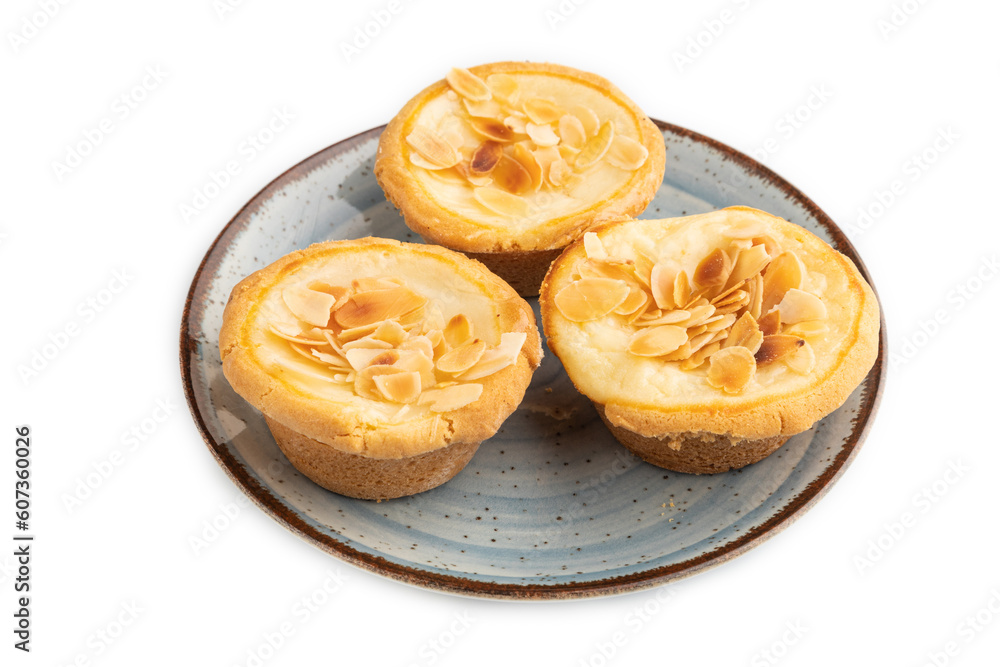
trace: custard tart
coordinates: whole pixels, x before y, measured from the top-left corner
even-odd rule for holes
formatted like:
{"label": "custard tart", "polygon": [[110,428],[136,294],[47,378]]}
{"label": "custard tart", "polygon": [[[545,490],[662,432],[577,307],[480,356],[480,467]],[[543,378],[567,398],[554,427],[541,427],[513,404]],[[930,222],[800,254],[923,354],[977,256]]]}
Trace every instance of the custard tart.
{"label": "custard tart", "polygon": [[374,238],[320,243],[289,254],[237,283],[225,308],[219,342],[224,374],[236,392],[262,412],[279,447],[298,470],[328,490],[358,498],[385,499],[418,493],[442,484],[463,469],[482,441],[492,436],[519,404],[542,355],[540,339],[531,308],[508,285],[477,262],[443,248]]}
{"label": "custard tart", "polygon": [[600,222],[623,215],[636,215],[645,209],[663,180],[666,150],[661,132],[639,107],[610,82],[597,75],[554,64],[503,61],[467,69],[453,68],[443,80],[432,84],[407,103],[381,134],[374,172],[388,199],[400,210],[407,225],[426,240],[459,251],[483,262],[524,296],[535,296],[548,266],[569,243]]}
{"label": "custard tart", "polygon": [[540,296],[543,325],[550,349],[559,357],[575,386],[592,401],[609,429],[623,445],[648,462],[680,472],[713,474],[759,461],[842,405],[870,370],[878,354],[880,318],[876,296],[851,260],[805,229],[767,213],[746,207],[733,207],[709,213],[673,219],[616,221],[586,233],[554,262],[545,279]]}

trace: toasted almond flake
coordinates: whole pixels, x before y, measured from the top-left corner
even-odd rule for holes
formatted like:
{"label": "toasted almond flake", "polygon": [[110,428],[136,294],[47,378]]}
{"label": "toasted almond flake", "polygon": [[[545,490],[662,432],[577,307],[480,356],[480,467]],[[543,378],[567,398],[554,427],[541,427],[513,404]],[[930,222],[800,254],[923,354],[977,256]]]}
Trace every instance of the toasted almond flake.
{"label": "toasted almond flake", "polygon": [[503,155],[503,149],[501,143],[491,140],[487,140],[478,146],[471,156],[469,164],[469,173],[474,176],[486,176],[493,170]]}
{"label": "toasted almond flake", "polygon": [[470,166],[461,162],[451,169],[457,171],[461,174],[463,179],[467,181],[475,187],[485,187],[491,185],[493,181],[492,177],[488,175],[476,175],[470,171]]}
{"label": "toasted almond flake", "polygon": [[516,103],[519,94],[519,90],[517,82],[512,76],[502,73],[495,73],[489,75],[486,79],[486,84],[492,92],[494,96],[510,104]]}
{"label": "toasted almond flake", "polygon": [[750,298],[748,306],[748,311],[754,318],[759,320],[763,311],[762,305],[763,293],[763,286],[764,282],[761,274],[758,274],[748,281]]}
{"label": "toasted almond flake", "polygon": [[454,91],[465,98],[476,101],[482,101],[489,100],[492,96],[489,86],[480,78],[466,69],[462,68],[452,68],[448,73],[446,77],[447,82]]}
{"label": "toasted almond flake", "polygon": [[351,280],[351,285],[354,291],[357,292],[376,290],[390,289],[401,286],[401,283],[389,280],[390,279],[379,277],[362,277]]}
{"label": "toasted almond flake", "polygon": [[630,315],[644,308],[649,298],[646,292],[636,285],[630,285],[629,295],[622,304],[614,309],[614,313],[626,316]]}
{"label": "toasted almond flake", "polygon": [[756,367],[754,356],[747,348],[740,346],[735,346],[721,349],[709,357],[710,365],[707,375],[707,380],[710,385],[731,394],[740,393],[751,381],[755,375]]}
{"label": "toasted almond flake", "polygon": [[374,322],[367,325],[345,329],[339,332],[337,336],[339,341],[343,344],[367,335],[375,331],[381,322]]}
{"label": "toasted almond flake", "polygon": [[392,320],[388,320],[381,323],[371,336],[376,340],[383,341],[393,347],[398,346],[407,339],[408,335],[405,329],[397,322]]}
{"label": "toasted almond flake", "polygon": [[777,310],[772,310],[771,312],[761,317],[758,322],[759,329],[765,336],[773,335],[781,332],[781,325],[780,312]]}
{"label": "toasted almond flake", "polygon": [[436,382],[435,366],[433,360],[420,351],[414,350],[401,350],[399,354],[399,360],[392,366],[401,370],[420,373],[422,388],[428,388],[433,386]]}
{"label": "toasted almond flake", "polygon": [[671,325],[663,325],[643,329],[634,333],[630,339],[627,351],[637,356],[652,357],[665,355],[675,351],[688,340],[687,331],[682,327]]}
{"label": "toasted almond flake", "polygon": [[668,354],[659,357],[659,360],[666,362],[680,361],[684,361],[692,356],[692,350],[690,342],[686,341],[676,350]]}
{"label": "toasted almond flake", "polygon": [[646,161],[648,157],[648,149],[641,143],[629,137],[622,135],[617,135],[613,140],[607,152],[606,159],[611,165],[628,171],[632,171],[641,167]]}
{"label": "toasted almond flake", "polygon": [[791,288],[785,294],[782,300],[776,307],[780,313],[781,321],[787,325],[792,325],[800,322],[827,319],[827,310],[822,300],[814,294],[795,288]]}
{"label": "toasted almond flake", "polygon": [[422,394],[418,402],[420,404],[429,404],[429,411],[439,413],[448,412],[459,409],[476,401],[482,395],[483,385],[475,383],[457,384],[438,389],[427,390]]}
{"label": "toasted almond flake", "polygon": [[518,135],[502,122],[492,118],[481,118],[475,117],[470,119],[469,125],[476,133],[485,138],[500,143],[509,143],[517,140]]}
{"label": "toasted almond flake", "polygon": [[[372,361],[387,351],[382,349],[360,348],[345,350],[346,359],[353,370],[359,371],[372,365]],[[373,364],[376,365],[391,365],[389,364]]]}
{"label": "toasted almond flake", "polygon": [[281,338],[292,342],[308,346],[314,346],[327,344],[325,340],[318,340],[304,336],[299,328],[271,322],[268,327],[272,333]]}
{"label": "toasted almond flake", "polygon": [[637,280],[649,289],[651,284],[651,275],[655,262],[644,254],[637,251],[634,261],[634,274]]}
{"label": "toasted almond flake", "polygon": [[435,132],[417,125],[406,138],[406,142],[428,162],[439,168],[451,167],[459,161],[459,154],[448,142]]}
{"label": "toasted almond flake", "polygon": [[585,130],[587,136],[593,136],[600,130],[600,120],[596,113],[590,108],[581,104],[576,104],[568,110],[579,119]]}
{"label": "toasted almond flake", "polygon": [[731,286],[740,283],[764,270],[772,259],[767,253],[764,246],[760,245],[755,245],[748,249],[740,251],[726,285]]}
{"label": "toasted almond flake", "polygon": [[[813,321],[806,321],[797,323],[784,329],[783,333],[805,338],[817,337],[826,333],[831,329],[825,322],[815,320]],[[778,310],[771,311],[776,317],[780,317]]]}
{"label": "toasted almond flake", "polygon": [[803,265],[795,254],[789,251],[781,254],[772,260],[763,275],[762,313],[766,314],[784,298],[786,292],[790,289],[797,289],[801,287],[803,276]]}
{"label": "toasted almond flake", "polygon": [[657,326],[669,324],[675,324],[687,326],[686,322],[691,319],[691,313],[685,310],[681,309],[679,310],[672,310],[664,312],[660,310],[648,312],[642,317],[633,323],[637,326],[642,327]]}
{"label": "toasted almond flake", "polygon": [[301,346],[295,343],[290,343],[290,347],[297,353],[310,361],[316,362],[318,360],[312,354],[312,348],[308,347]]}
{"label": "toasted almond flake", "polygon": [[526,217],[530,211],[529,203],[521,197],[493,187],[478,187],[473,192],[474,199],[489,210],[501,215],[515,217]]}
{"label": "toasted almond flake", "polygon": [[451,350],[440,357],[436,362],[436,367],[441,371],[450,374],[459,374],[470,369],[474,365],[481,359],[486,350],[486,343],[480,340],[476,340],[468,344]]}
{"label": "toasted almond flake", "polygon": [[735,313],[740,311],[750,304],[751,295],[745,291],[739,291],[733,295],[725,303],[715,304],[716,312],[720,314],[724,314]]}
{"label": "toasted almond flake", "polygon": [[322,333],[326,341],[330,346],[336,354],[337,354],[341,357],[344,357],[344,351],[338,343],[335,336],[332,331],[328,330],[323,330]]}
{"label": "toasted almond flake", "polygon": [[518,161],[506,155],[502,155],[492,171],[492,176],[496,184],[501,188],[514,195],[521,195],[531,190],[532,184],[532,176]]}
{"label": "toasted almond flake", "polygon": [[441,171],[446,170],[450,167],[432,162],[424,157],[419,153],[415,151],[411,151],[409,157],[411,163],[418,167],[431,171]]}
{"label": "toasted almond flake", "polygon": [[711,343],[715,336],[716,332],[712,331],[706,331],[694,336],[690,336],[688,342],[690,345],[692,355],[698,351],[707,344]]}
{"label": "toasted almond flake", "polygon": [[784,334],[777,334],[775,335],[764,336],[761,346],[754,355],[758,365],[762,366],[773,362],[783,358],[793,353],[805,344],[804,340],[797,337]]}
{"label": "toasted almond flake", "polygon": [[455,348],[463,345],[470,341],[474,335],[474,327],[472,322],[464,313],[459,313],[452,317],[444,328],[443,333],[444,339],[451,348]]}
{"label": "toasted almond flake", "polygon": [[344,344],[342,348],[345,352],[354,349],[368,349],[379,350],[392,349],[394,346],[387,342],[373,338],[369,335],[349,342]]}
{"label": "toasted almond flake", "polygon": [[607,120],[600,128],[597,134],[588,140],[575,160],[574,167],[579,171],[585,170],[592,166],[602,159],[608,151],[615,137],[615,129],[613,121]]}
{"label": "toasted almond flake", "polygon": [[716,248],[700,261],[693,275],[693,283],[701,289],[724,286],[733,267],[727,254],[719,248]]}
{"label": "toasted almond flake", "polygon": [[415,402],[421,393],[421,383],[420,374],[416,372],[401,372],[373,376],[374,383],[380,393],[386,400],[403,404]]}
{"label": "toasted almond flake", "polygon": [[682,308],[690,299],[692,290],[688,278],[687,273],[682,269],[674,278],[672,295],[674,304]]}
{"label": "toasted almond flake", "polygon": [[697,326],[688,328],[687,331],[688,338],[689,340],[707,331],[709,325],[703,324]]}
{"label": "toasted almond flake", "polygon": [[422,307],[426,303],[427,299],[406,287],[399,286],[389,289],[368,291],[355,294],[335,313],[334,318],[338,325],[346,329],[364,326],[390,319],[395,319]]}
{"label": "toasted almond flake", "polygon": [[816,363],[816,359],[814,351],[812,347],[807,341],[803,341],[803,344],[793,353],[784,357],[783,360],[788,367],[797,373],[804,375],[809,374],[814,368]]}
{"label": "toasted almond flake", "polygon": [[517,112],[507,116],[503,120],[503,124],[512,131],[518,134],[526,134],[526,125],[528,121],[527,117]]}
{"label": "toasted almond flake", "polygon": [[597,259],[602,260],[607,259],[608,255],[603,243],[598,235],[593,232],[586,232],[583,237],[583,242],[586,255],[588,259]]}
{"label": "toasted almond flake", "polygon": [[625,281],[631,285],[640,286],[634,275],[634,268],[630,261],[613,259],[593,259],[588,257],[588,259],[578,261],[575,270],[582,277],[598,277],[611,278]]}
{"label": "toasted almond flake", "polygon": [[[434,356],[434,346],[429,335],[427,336],[419,335],[421,336],[412,336],[398,346],[400,351],[409,350],[417,351],[432,359]],[[441,332],[437,332],[439,336]]]}
{"label": "toasted almond flake", "polygon": [[476,101],[463,98],[462,103],[470,119],[477,118],[485,118],[496,119],[503,116],[504,111],[500,104],[496,100]]}
{"label": "toasted almond flake", "polygon": [[542,169],[534,155],[526,146],[522,141],[513,145],[510,154],[510,158],[516,161],[529,175],[531,179],[530,191],[538,191],[544,179]]}
{"label": "toasted almond flake", "polygon": [[571,147],[581,149],[585,144],[587,140],[587,133],[581,121],[575,115],[569,114],[565,114],[559,119],[558,128],[558,133],[560,138],[563,143]]}
{"label": "toasted almond flake", "polygon": [[336,301],[333,307],[334,309],[338,307],[350,296],[350,289],[341,285],[334,285],[321,281],[316,280],[309,283],[308,288],[312,290],[325,293],[333,296]]}
{"label": "toasted almond flake", "polygon": [[338,370],[348,370],[351,368],[349,363],[342,356],[334,354],[330,354],[320,351],[315,348],[311,349],[312,356],[319,360],[321,362],[329,365]]}
{"label": "toasted almond flake", "polygon": [[461,381],[476,380],[493,374],[515,363],[526,340],[527,336],[526,332],[508,332],[501,334],[500,344],[495,348],[487,350],[475,365],[456,378]]}
{"label": "toasted almond flake", "polygon": [[606,278],[583,278],[562,288],[555,296],[555,303],[560,312],[570,321],[581,322],[597,319],[609,314],[624,302],[629,295],[629,286],[625,281]]}
{"label": "toasted almond flake", "polygon": [[774,237],[769,234],[766,234],[754,237],[752,241],[754,245],[763,245],[766,251],[770,257],[776,257],[783,251],[781,245]]}
{"label": "toasted almond flake", "polygon": [[523,106],[524,113],[530,118],[533,123],[540,125],[556,122],[565,113],[563,109],[553,102],[546,99],[536,97],[525,100]]}
{"label": "toasted almond flake", "polygon": [[714,305],[729,301],[732,296],[736,291],[741,290],[747,287],[746,280],[735,284],[721,292],[709,301]]}
{"label": "toasted almond flake", "polygon": [[529,138],[539,146],[554,146],[559,143],[560,138],[549,125],[545,124],[541,125],[529,122],[526,126],[526,131]]}
{"label": "toasted almond flake", "polygon": [[[653,266],[649,275],[649,285],[652,296],[658,307],[662,309],[671,309],[675,307],[676,303],[674,299],[674,290],[676,273],[672,270],[662,263],[658,263]],[[686,274],[684,279],[686,282]]]}
{"label": "toasted almond flake", "polygon": [[380,402],[384,400],[384,396],[378,388],[374,380],[377,377],[397,374],[405,372],[399,369],[386,365],[378,365],[374,366],[370,366],[356,372],[354,380],[354,390],[359,396]]}
{"label": "toasted almond flake", "polygon": [[683,322],[684,326],[690,328],[705,324],[715,313],[715,307],[709,304],[692,306],[686,310],[689,312],[689,319]]}
{"label": "toasted almond flake", "polygon": [[548,172],[548,181],[554,187],[559,188],[568,185],[574,174],[565,159],[561,159],[551,163]]}
{"label": "toasted almond flake", "polygon": [[680,362],[679,368],[684,371],[690,371],[699,368],[709,357],[720,349],[721,342],[710,342],[710,343],[693,352],[690,357]]}
{"label": "toasted almond flake", "polygon": [[706,322],[707,331],[716,332],[724,332],[730,328],[737,320],[735,313],[726,313],[710,319],[711,321]]}
{"label": "toasted almond flake", "polygon": [[337,300],[333,295],[310,289],[302,285],[291,285],[282,291],[283,301],[295,317],[302,321],[317,327],[326,327],[329,321],[331,311]]}

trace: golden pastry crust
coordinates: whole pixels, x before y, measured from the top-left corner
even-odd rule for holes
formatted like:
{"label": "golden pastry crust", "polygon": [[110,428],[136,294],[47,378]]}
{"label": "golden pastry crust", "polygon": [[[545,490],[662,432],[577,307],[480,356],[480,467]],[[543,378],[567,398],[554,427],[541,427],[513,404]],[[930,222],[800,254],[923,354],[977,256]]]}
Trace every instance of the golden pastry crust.
{"label": "golden pastry crust", "polygon": [[647,160],[613,191],[571,213],[548,218],[543,216],[538,223],[515,231],[510,231],[494,224],[484,224],[464,213],[458,213],[441,204],[435,196],[414,174],[415,167],[407,157],[411,150],[405,141],[417,117],[428,102],[445,94],[450,88],[444,79],[429,86],[406,104],[382,133],[375,165],[375,175],[390,201],[400,210],[408,226],[429,241],[464,252],[486,254],[548,250],[564,247],[587,229],[612,217],[637,214],[644,210],[662,182],[665,164],[665,149],[662,133],[643,112],[614,85],[602,77],[557,64],[518,62],[500,62],[470,68],[470,72],[484,80],[493,74],[543,74],[575,82],[590,89],[599,91],[628,114],[634,125],[638,140],[648,151]]}
{"label": "golden pastry crust", "polygon": [[[373,238],[321,243],[290,253],[235,285],[225,309],[220,336],[220,351],[225,376],[236,391],[270,419],[305,437],[345,453],[380,459],[394,459],[418,455],[456,443],[477,443],[492,436],[518,405],[542,356],[540,339],[531,308],[511,288],[476,262],[444,248]],[[316,394],[293,372],[285,372],[268,358],[267,336],[281,342],[268,331],[262,304],[288,283],[322,272],[322,267],[335,265],[355,278],[365,277],[365,272],[375,272],[384,258],[397,258],[407,266],[420,267],[425,280],[451,281],[448,293],[459,304],[465,299],[479,299],[496,322],[496,331],[476,335],[497,336],[499,332],[524,332],[527,337],[513,364],[476,381],[484,386],[479,399],[457,410],[442,413],[425,411],[396,422],[366,407],[373,402],[356,396],[341,400]]]}
{"label": "golden pastry crust", "polygon": [[550,348],[562,361],[577,388],[596,403],[608,423],[643,437],[670,440],[700,434],[721,434],[734,442],[786,437],[809,429],[813,424],[840,406],[869,372],[878,354],[879,309],[876,297],[853,263],[807,230],[775,216],[746,207],[733,207],[706,214],[673,219],[615,222],[593,230],[605,244],[628,248],[652,230],[661,230],[660,246],[675,244],[674,250],[690,267],[700,259],[687,251],[698,237],[700,226],[763,224],[780,244],[799,252],[812,281],[824,288],[819,290],[837,321],[831,323],[832,333],[821,335],[812,341],[816,359],[814,370],[804,375],[768,369],[746,393],[727,393],[708,384],[704,367],[683,374],[672,370],[671,395],[657,395],[655,382],[645,386],[632,381],[629,390],[602,384],[589,364],[601,351],[584,349],[580,339],[581,324],[569,321],[555,305],[554,296],[571,282],[575,264],[587,255],[583,238],[569,247],[551,267],[541,290],[542,321]]}

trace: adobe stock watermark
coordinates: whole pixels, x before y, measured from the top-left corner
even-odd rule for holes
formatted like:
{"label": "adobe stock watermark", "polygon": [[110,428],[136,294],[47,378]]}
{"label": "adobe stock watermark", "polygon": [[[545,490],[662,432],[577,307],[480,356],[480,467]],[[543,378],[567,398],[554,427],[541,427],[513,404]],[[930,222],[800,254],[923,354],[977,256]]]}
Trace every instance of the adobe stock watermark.
{"label": "adobe stock watermark", "polygon": [[217,18],[221,21],[225,20],[228,16],[244,5],[246,0],[213,0],[212,4],[212,8],[215,13]]}
{"label": "adobe stock watermark", "polygon": [[946,306],[937,307],[929,318],[919,320],[913,330],[897,345],[892,347],[889,357],[891,368],[897,369],[911,362],[952,320],[954,314],[962,310],[977,297],[1000,272],[1000,264],[996,252],[989,256],[980,258],[979,263],[970,274],[947,293],[945,299]]}
{"label": "adobe stock watermark", "polygon": [[883,523],[883,530],[876,538],[869,540],[863,552],[856,554],[852,561],[858,573],[863,575],[883,559],[919,523],[920,519],[930,513],[972,469],[959,460],[949,460],[945,469],[938,477],[915,492],[911,498],[909,508],[902,512],[893,520]]}
{"label": "adobe stock watermark", "polygon": [[128,269],[113,270],[111,278],[103,288],[79,302],[74,311],[74,316],[58,329],[47,334],[46,341],[39,346],[29,351],[27,360],[16,367],[16,372],[25,386],[38,377],[68,348],[72,341],[83,333],[86,327],[94,322],[117,298],[132,282],[133,278]]}
{"label": "adobe stock watermark", "polygon": [[562,0],[545,10],[543,15],[547,22],[551,31],[557,30],[560,25],[565,22],[576,13],[577,9],[588,2],[588,0]]}
{"label": "adobe stock watermark", "polygon": [[61,160],[53,160],[51,166],[56,179],[60,183],[81,166],[108,138],[126,120],[148,99],[151,93],[159,88],[167,78],[168,73],[163,71],[159,65],[150,65],[145,68],[140,80],[115,97],[109,105],[109,112],[97,122],[83,129],[79,138],[66,145]]}
{"label": "adobe stock watermark", "polygon": [[76,653],[71,660],[60,663],[60,667],[89,667],[94,664],[94,660],[103,656],[136,622],[146,610],[137,602],[132,600],[122,602],[109,620],[87,636],[84,649]]}
{"label": "adobe stock watermark", "polygon": [[937,128],[935,137],[927,146],[911,155],[901,164],[899,176],[895,178],[883,189],[876,190],[868,203],[859,207],[857,218],[848,228],[856,235],[862,235],[887,213],[896,202],[906,194],[911,186],[921,180],[924,176],[939,159],[952,148],[961,136],[950,126]]}
{"label": "adobe stock watermark", "polygon": [[232,183],[234,178],[240,174],[246,166],[255,160],[259,154],[265,150],[289,127],[296,116],[284,106],[273,109],[270,117],[263,126],[253,133],[246,136],[237,147],[236,155],[228,160],[218,169],[210,170],[206,181],[201,185],[194,188],[191,199],[178,205],[178,210],[183,222],[188,223],[208,209],[211,203]]}
{"label": "adobe stock watermark", "polygon": [[684,73],[685,69],[692,65],[706,53],[738,18],[744,12],[750,8],[752,0],[731,0],[731,4],[735,6],[735,10],[728,7],[724,8],[711,18],[703,20],[699,30],[689,35],[683,48],[674,50],[672,54],[673,62],[679,73]]}
{"label": "adobe stock watermark", "polygon": [[888,16],[878,19],[876,26],[884,41],[887,41],[913,18],[927,2],[929,0],[904,0],[900,2],[893,3],[889,12]]}
{"label": "adobe stock watermark", "polygon": [[340,41],[339,48],[345,60],[349,64],[366,49],[381,35],[412,0],[389,0],[384,7],[370,11],[369,15],[363,23],[355,26],[350,39]]}
{"label": "adobe stock watermark", "polygon": [[933,650],[926,653],[927,660],[922,663],[922,667],[945,667],[951,663],[953,659],[961,654],[962,650],[970,644],[986,630],[1000,615],[1000,587],[995,587],[989,590],[989,597],[983,605],[963,618],[956,626],[952,638],[947,641],[937,650]]}
{"label": "adobe stock watermark", "polygon": [[418,661],[408,663],[408,667],[428,667],[435,664],[443,655],[447,653],[472,626],[474,620],[467,610],[455,614],[450,622],[438,633],[421,644],[417,651]]}
{"label": "adobe stock watermark", "polygon": [[284,619],[273,626],[272,630],[261,633],[258,640],[247,650],[244,658],[233,664],[237,667],[261,667],[272,658],[295,634],[297,630],[309,622],[342,588],[349,578],[338,569],[326,570],[324,580],[308,594],[302,596],[292,604],[290,611]]}
{"label": "adobe stock watermark", "polygon": [[804,626],[800,620],[786,622],[782,634],[765,648],[760,650],[753,655],[750,662],[751,667],[769,667],[779,664],[784,657],[788,655],[790,649],[798,644],[808,631],[808,628]]}
{"label": "adobe stock watermark", "polygon": [[632,608],[624,617],[622,621],[622,627],[612,632],[606,639],[593,643],[593,649],[589,655],[578,660],[577,667],[607,667],[620,650],[644,630],[667,606],[670,601],[678,594],[678,588],[675,584],[657,589],[655,594],[647,597],[644,602]]}
{"label": "adobe stock watermark", "polygon": [[36,0],[37,9],[21,17],[18,27],[14,30],[8,31],[7,36],[12,50],[16,55],[25,46],[42,32],[61,11],[63,6],[69,4],[70,0]]}
{"label": "adobe stock watermark", "polygon": [[71,515],[90,499],[99,488],[103,487],[134,453],[140,449],[179,408],[179,404],[168,398],[158,398],[153,401],[154,406],[148,415],[121,433],[119,440],[120,446],[114,449],[106,456],[91,464],[91,470],[75,479],[71,492],[64,492],[60,497],[66,511]]}

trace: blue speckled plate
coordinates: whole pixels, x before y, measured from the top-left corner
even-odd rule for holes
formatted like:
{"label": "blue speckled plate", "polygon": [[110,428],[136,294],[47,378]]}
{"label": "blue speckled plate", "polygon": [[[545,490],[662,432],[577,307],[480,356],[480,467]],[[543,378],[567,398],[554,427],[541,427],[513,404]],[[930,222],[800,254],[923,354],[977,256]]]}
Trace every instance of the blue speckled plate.
{"label": "blue speckled plate", "polygon": [[[378,503],[347,498],[328,492],[298,473],[279,451],[261,415],[234,393],[221,373],[217,342],[224,304],[235,282],[291,251],[319,241],[372,235],[419,242],[383,195],[372,173],[380,127],[319,151],[275,180],[237,214],[211,246],[193,281],[184,312],[181,334],[181,365],[186,394],[193,416],[213,454],[238,486],[266,512],[311,543],[353,564],[410,583],[461,594],[532,599],[596,596],[645,588],[698,572],[744,552],[791,523],[823,495],[855,455],[876,409],[884,376],[885,326],[878,361],[868,377],[840,409],[763,461],[727,474],[700,476],[672,473],[639,461],[619,445],[602,424],[589,401],[575,391],[555,356],[548,352],[521,405],[495,437],[483,444],[469,465],[446,485],[417,496]],[[667,145],[667,177],[644,217],[671,217],[740,204],[756,206],[806,227],[852,258],[864,272],[863,264],[841,231],[810,200],[765,167],[723,145],[679,127],[660,123]]]}

